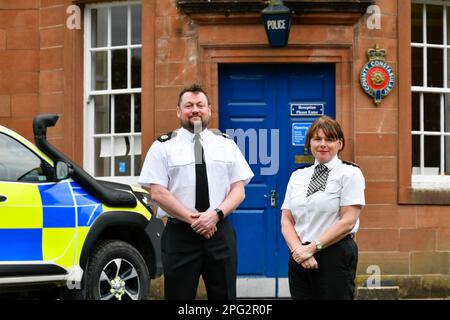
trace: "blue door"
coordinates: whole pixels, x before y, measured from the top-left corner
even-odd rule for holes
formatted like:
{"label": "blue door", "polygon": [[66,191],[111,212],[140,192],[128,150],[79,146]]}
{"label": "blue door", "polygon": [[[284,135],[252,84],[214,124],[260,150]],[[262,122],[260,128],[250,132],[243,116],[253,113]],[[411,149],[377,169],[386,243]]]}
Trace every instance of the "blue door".
{"label": "blue door", "polygon": [[260,296],[277,297],[287,287],[287,264],[289,253],[281,233],[280,221],[282,204],[290,175],[295,169],[311,159],[305,154],[304,143],[306,130],[315,118],[324,114],[335,118],[335,66],[331,64],[252,64],[248,65],[236,64],[224,64],[219,66],[219,128],[234,138],[256,175],[246,189],[246,199],[230,218],[236,230],[238,245],[238,295],[255,297]]}

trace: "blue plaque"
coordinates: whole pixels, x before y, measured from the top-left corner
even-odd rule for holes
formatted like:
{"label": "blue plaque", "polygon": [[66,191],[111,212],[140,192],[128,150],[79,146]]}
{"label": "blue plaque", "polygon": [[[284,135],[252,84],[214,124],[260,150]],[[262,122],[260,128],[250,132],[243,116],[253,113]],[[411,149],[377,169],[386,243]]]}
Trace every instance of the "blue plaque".
{"label": "blue plaque", "polygon": [[306,137],[306,133],[309,128],[312,124],[312,122],[308,123],[292,123],[292,145],[295,146],[303,146],[305,145]]}
{"label": "blue plaque", "polygon": [[291,103],[290,106],[290,116],[311,116],[318,117],[324,115],[324,104],[322,103]]}

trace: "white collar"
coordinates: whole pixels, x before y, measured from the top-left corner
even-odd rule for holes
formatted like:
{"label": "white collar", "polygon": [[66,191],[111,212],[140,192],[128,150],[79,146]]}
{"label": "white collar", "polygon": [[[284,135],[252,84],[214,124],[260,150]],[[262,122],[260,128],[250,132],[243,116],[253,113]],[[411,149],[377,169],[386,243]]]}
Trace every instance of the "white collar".
{"label": "white collar", "polygon": [[[336,154],[329,162],[323,164],[330,170],[331,170],[338,164],[342,162],[338,157]],[[320,163],[317,160],[315,160],[314,167],[314,168]]]}
{"label": "white collar", "polygon": [[[192,142],[194,141],[194,133],[182,127],[177,130],[177,134],[178,134]],[[203,141],[206,135],[207,135],[209,131],[206,127],[202,132],[198,133],[200,134],[200,140],[202,140]]]}

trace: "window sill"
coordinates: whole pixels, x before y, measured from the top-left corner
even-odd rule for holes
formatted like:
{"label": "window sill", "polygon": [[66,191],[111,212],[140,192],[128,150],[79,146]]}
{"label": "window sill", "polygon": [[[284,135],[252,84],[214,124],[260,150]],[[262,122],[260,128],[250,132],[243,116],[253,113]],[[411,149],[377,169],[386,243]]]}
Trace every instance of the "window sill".
{"label": "window sill", "polygon": [[411,186],[413,190],[417,190],[419,191],[423,190],[438,191],[450,191],[450,176],[445,175],[431,174],[426,174],[422,175],[418,174],[413,174],[411,177]]}
{"label": "window sill", "polygon": [[398,190],[398,204],[435,205],[450,205],[450,176],[432,175],[412,175],[411,176],[411,186],[400,186]]}
{"label": "window sill", "polygon": [[408,188],[400,188],[399,193],[399,204],[422,205],[450,205],[450,189],[414,189],[410,187]]}

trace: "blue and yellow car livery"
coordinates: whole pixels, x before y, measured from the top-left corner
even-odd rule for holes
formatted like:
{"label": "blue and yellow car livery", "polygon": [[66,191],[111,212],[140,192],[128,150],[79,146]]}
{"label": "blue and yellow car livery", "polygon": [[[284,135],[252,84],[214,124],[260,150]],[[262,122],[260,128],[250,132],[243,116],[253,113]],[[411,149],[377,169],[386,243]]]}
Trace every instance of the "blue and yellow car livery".
{"label": "blue and yellow car livery", "polygon": [[[35,284],[53,282],[61,285],[76,284],[68,289],[77,289],[78,297],[89,299],[143,299],[148,293],[149,279],[162,275],[160,245],[163,223],[152,214],[152,200],[146,191],[137,187],[97,181],[57,151],[46,145],[46,127],[56,124],[57,115],[43,115],[34,120],[45,130],[40,136],[36,126],[35,133],[39,148],[6,127],[0,126],[0,151],[3,156],[12,151],[15,155],[0,157],[0,286],[11,288],[18,284],[29,283]],[[58,177],[56,168],[58,162],[76,169],[69,175]],[[27,156],[40,164],[28,172]],[[130,278],[129,274],[137,274]]]}

